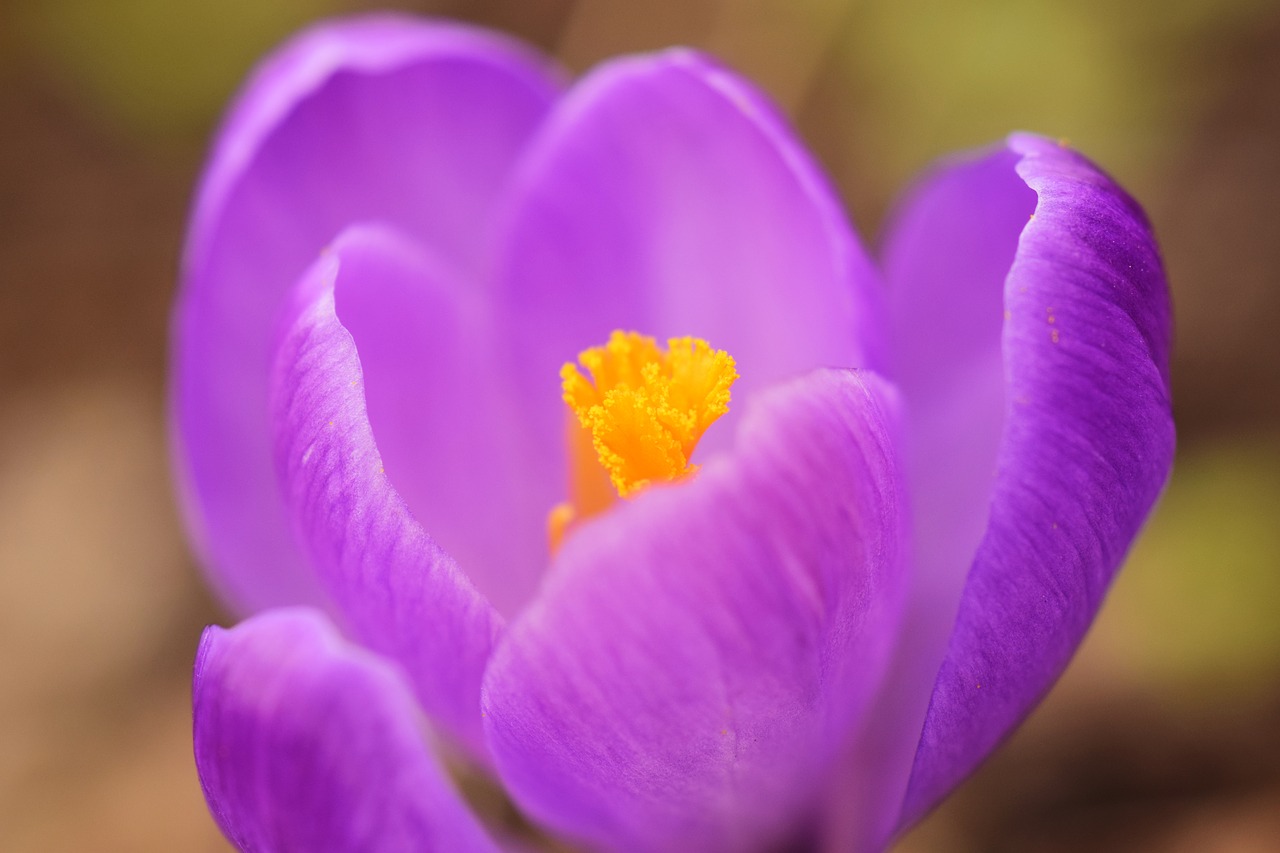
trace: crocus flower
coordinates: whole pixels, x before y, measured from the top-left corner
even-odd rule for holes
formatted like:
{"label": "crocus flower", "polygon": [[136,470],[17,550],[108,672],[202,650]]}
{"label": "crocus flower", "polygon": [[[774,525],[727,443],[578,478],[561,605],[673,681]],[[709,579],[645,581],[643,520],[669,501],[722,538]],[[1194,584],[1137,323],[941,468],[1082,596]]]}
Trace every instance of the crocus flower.
{"label": "crocus flower", "polygon": [[191,223],[174,331],[173,408],[177,457],[188,524],[213,584],[246,622],[203,635],[193,694],[196,763],[209,805],[224,833],[244,850],[492,850],[508,843],[458,796],[436,758],[442,749],[488,774],[541,832],[589,848],[631,850],[877,849],[934,805],[1028,713],[1066,665],[1168,473],[1174,442],[1169,391],[1170,306],[1158,251],[1140,207],[1104,173],[1066,146],[1024,133],[936,168],[900,201],[875,261],[855,236],[827,181],[785,121],[753,86],[696,52],[677,50],[607,62],[570,86],[550,63],[497,35],[452,25],[381,17],[325,24],[298,37],[263,64],[229,114],[203,178]]}

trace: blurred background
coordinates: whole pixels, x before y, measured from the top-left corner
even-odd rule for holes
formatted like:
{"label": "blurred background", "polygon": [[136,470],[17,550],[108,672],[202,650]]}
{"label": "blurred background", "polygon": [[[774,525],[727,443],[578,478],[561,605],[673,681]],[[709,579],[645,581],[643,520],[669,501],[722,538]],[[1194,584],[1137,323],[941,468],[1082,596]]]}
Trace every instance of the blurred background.
{"label": "blurred background", "polygon": [[[709,49],[763,85],[782,105],[835,179],[860,230],[871,242],[897,190],[933,158],[1025,129],[1065,138],[1106,167],[1144,204],[1162,241],[1177,312],[1175,396],[1181,443],[1174,479],[1076,662],[1033,719],[955,796],[900,844],[903,851],[1259,851],[1280,849],[1280,416],[1280,7],[1269,0],[661,0],[443,0],[377,4],[469,20],[517,34],[579,71],[610,55],[683,43]],[[3,0],[0,23],[0,851],[226,850],[203,805],[190,756],[189,669],[201,626],[229,619],[207,593],[183,539],[170,494],[164,400],[168,316],[191,191],[219,112],[254,60],[298,26],[322,16],[374,8],[354,0]]]}

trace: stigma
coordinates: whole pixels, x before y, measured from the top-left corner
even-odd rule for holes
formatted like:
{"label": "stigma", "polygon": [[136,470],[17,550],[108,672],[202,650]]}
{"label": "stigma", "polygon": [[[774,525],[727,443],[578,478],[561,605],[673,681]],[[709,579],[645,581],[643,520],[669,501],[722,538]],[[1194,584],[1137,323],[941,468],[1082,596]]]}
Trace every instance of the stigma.
{"label": "stigma", "polygon": [[555,551],[571,523],[606,509],[619,497],[630,498],[652,484],[680,481],[694,474],[697,468],[689,460],[706,429],[729,410],[730,388],[738,376],[733,358],[724,350],[716,350],[704,340],[692,337],[671,338],[664,349],[651,337],[634,332],[613,331],[605,345],[588,348],[560,370],[564,400],[569,410],[570,500],[554,508],[549,519],[550,548]]}

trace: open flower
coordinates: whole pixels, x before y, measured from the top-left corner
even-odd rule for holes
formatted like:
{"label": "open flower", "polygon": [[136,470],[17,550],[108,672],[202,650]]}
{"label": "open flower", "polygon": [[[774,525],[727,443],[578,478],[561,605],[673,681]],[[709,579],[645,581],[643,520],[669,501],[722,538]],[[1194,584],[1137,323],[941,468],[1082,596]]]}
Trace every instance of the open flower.
{"label": "open flower", "polygon": [[245,850],[488,850],[500,845],[443,777],[423,728],[499,781],[526,816],[549,834],[604,850],[768,850],[791,844],[875,849],[941,799],[1022,719],[1064,668],[1169,471],[1174,439],[1167,372],[1171,320],[1161,261],[1141,209],[1086,158],[1029,134],[936,169],[899,204],[877,264],[854,235],[825,179],[787,125],[752,86],[698,54],[681,49],[606,63],[569,88],[548,63],[498,36],[449,25],[379,17],[324,25],[293,40],[259,70],[224,125],[195,204],[174,325],[173,417],[187,521],[213,582],[246,623],[204,633],[194,683],[195,755],[209,806],[226,834]]}

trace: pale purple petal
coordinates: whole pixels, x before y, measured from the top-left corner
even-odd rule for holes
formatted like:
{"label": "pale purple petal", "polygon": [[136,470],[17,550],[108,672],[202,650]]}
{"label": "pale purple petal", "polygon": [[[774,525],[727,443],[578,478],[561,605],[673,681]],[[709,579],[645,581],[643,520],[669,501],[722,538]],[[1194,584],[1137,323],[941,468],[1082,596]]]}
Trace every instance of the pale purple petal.
{"label": "pale purple petal", "polygon": [[[740,400],[775,382],[821,366],[875,366],[879,353],[882,322],[878,278],[826,181],[786,123],[751,85],[689,50],[674,50],[656,55],[615,60],[589,73],[557,106],[522,161],[512,193],[505,239],[499,248],[498,286],[517,341],[512,371],[538,400],[557,399],[557,369],[584,348],[602,343],[613,329],[635,330],[661,338],[694,334],[733,354],[742,377],[733,393]],[[561,443],[563,412],[552,406],[532,407],[534,427],[547,446]],[[733,430],[707,436],[713,446]]]}
{"label": "pale purple petal", "polygon": [[437,851],[447,853],[498,850],[442,774],[426,745],[414,700],[396,672],[382,660],[344,642],[317,611],[300,608],[269,611],[229,630],[209,627],[201,639],[193,680],[193,728],[196,765],[210,810],[223,832],[242,850],[263,853],[278,851]]}
{"label": "pale purple petal", "polygon": [[[502,619],[450,555],[425,531],[392,483],[370,425],[365,392],[366,371],[355,340],[335,311],[335,286],[339,307],[356,317],[366,342],[380,334],[368,372],[391,370],[390,379],[404,382],[401,394],[423,394],[428,404],[450,410],[423,440],[455,440],[460,444],[438,448],[438,454],[473,449],[461,432],[471,420],[477,445],[503,425],[484,415],[485,398],[468,399],[475,363],[459,357],[470,326],[464,310],[433,278],[433,267],[394,231],[370,226],[351,228],[307,271],[295,293],[291,319],[282,327],[273,382],[272,405],[277,464],[285,502],[296,531],[339,614],[358,638],[402,664],[428,713],[482,757],[478,685],[490,651],[502,628]],[[464,488],[453,495],[443,488],[429,506],[438,510],[454,499],[463,511],[500,532],[505,522],[502,495],[492,499]],[[478,477],[500,480],[489,458],[474,459]],[[416,378],[400,358],[425,357]],[[436,463],[443,457],[426,455],[420,459]],[[420,472],[427,483],[438,472]]]}
{"label": "pale purple petal", "polygon": [[1036,205],[1036,195],[1015,172],[1017,154],[1003,149],[978,159],[947,164],[911,193],[890,228],[882,259],[888,290],[894,371],[907,405],[912,483],[917,563],[930,578],[939,564],[960,581],[985,529],[1004,417],[1005,378],[1000,340],[1004,314],[1004,287],[1021,233]]}
{"label": "pale purple petal", "polygon": [[906,496],[895,455],[894,395],[883,382],[864,372],[825,370],[762,394],[740,422],[735,449],[710,460],[691,483],[655,488],[571,533],[551,567],[543,592],[507,633],[486,674],[483,699],[487,735],[500,775],[523,810],[552,829],[606,849],[651,850],[765,849],[800,832],[835,753],[857,726],[883,672],[895,631],[905,584]]}
{"label": "pale purple petal", "polygon": [[425,242],[468,281],[480,281],[478,267],[489,254],[491,214],[514,161],[557,93],[552,73],[526,51],[502,38],[466,28],[392,16],[327,23],[298,36],[262,66],[238,101],[220,133],[195,206],[183,266],[182,290],[174,321],[173,398],[177,465],[188,523],[207,569],[227,600],[243,612],[282,603],[322,600],[288,533],[271,468],[266,401],[272,330],[286,292],[317,254],[350,221],[377,219],[394,223]]}
{"label": "pale purple petal", "polygon": [[[1017,135],[980,165],[959,168],[971,175],[994,171],[995,181],[974,193],[981,209],[1007,222],[1005,236],[1021,233],[1003,288],[1003,330],[997,337],[988,313],[968,321],[977,340],[920,356],[942,366],[954,351],[1001,350],[1004,398],[994,402],[979,383],[973,406],[1000,406],[1003,421],[985,532],[965,582],[956,621],[930,703],[909,786],[903,820],[911,822],[965,777],[1036,703],[1061,672],[1091,622],[1112,577],[1169,474],[1174,444],[1168,377],[1171,317],[1165,278],[1152,232],[1139,206],[1105,174],[1070,149],[1037,137]],[[978,244],[968,253],[958,250],[947,224],[973,215],[961,192],[930,197],[927,190],[914,203],[950,205],[936,216],[939,251],[951,249],[959,269],[989,268],[1002,250],[996,241]],[[1022,222],[1009,169],[1037,194],[1034,219]],[[958,476],[949,487],[958,503],[968,500],[984,486]],[[958,421],[957,429],[976,422],[986,434],[994,414]],[[925,295],[950,285],[942,263],[937,283]],[[957,570],[971,560],[956,548]],[[991,198],[1004,191],[1007,207]],[[993,308],[989,295],[972,297]],[[937,185],[957,179],[944,173]],[[912,388],[903,387],[913,408]],[[972,463],[958,458],[957,469]]]}

